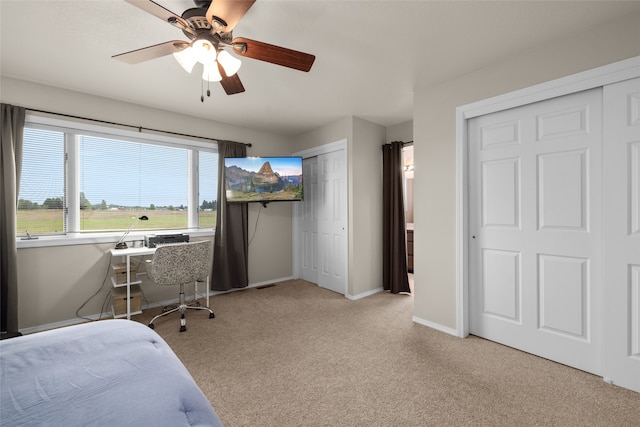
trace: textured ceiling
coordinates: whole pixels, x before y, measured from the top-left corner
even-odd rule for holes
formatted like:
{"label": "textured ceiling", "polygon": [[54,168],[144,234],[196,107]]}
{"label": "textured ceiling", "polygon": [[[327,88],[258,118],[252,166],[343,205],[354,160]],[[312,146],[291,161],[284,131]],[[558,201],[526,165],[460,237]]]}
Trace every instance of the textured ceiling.
{"label": "textured ceiling", "polygon": [[[187,73],[169,56],[132,66],[112,59],[112,55],[175,39],[186,40],[182,32],[124,1],[23,1],[0,0],[1,75],[12,77],[284,135],[295,135],[347,116],[357,116],[385,126],[412,120],[413,88],[429,86],[483,67],[517,53],[640,10],[640,2],[628,1],[530,1],[286,1],[258,0],[235,28],[233,34],[317,55],[311,72],[306,73],[246,58],[239,73],[247,92],[228,97],[217,82],[212,84],[212,96],[201,103],[201,72]],[[161,5],[179,15],[194,4],[189,0],[155,0]]]}

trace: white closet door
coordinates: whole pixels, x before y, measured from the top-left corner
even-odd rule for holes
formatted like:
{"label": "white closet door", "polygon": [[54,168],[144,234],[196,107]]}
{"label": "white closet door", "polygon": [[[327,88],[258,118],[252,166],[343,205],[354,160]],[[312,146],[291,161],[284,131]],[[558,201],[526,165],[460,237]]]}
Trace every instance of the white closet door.
{"label": "white closet door", "polygon": [[347,245],[346,232],[346,175],[345,154],[344,150],[318,155],[318,223],[319,257],[318,285],[346,296],[346,265],[347,261],[346,252]]}
{"label": "white closet door", "polygon": [[603,375],[606,381],[640,392],[640,78],[636,78],[604,87],[604,120],[605,124],[604,139],[604,254],[603,307],[604,318],[603,333]]}
{"label": "white closet door", "polygon": [[602,90],[594,89],[475,118],[469,121],[469,237],[470,333],[596,374],[601,372],[601,316],[602,180]]}

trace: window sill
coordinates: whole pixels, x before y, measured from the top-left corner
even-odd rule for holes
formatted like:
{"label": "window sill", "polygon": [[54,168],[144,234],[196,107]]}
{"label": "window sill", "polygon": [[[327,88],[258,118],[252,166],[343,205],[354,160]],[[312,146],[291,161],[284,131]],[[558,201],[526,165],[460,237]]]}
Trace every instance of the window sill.
{"label": "window sill", "polygon": [[[114,245],[122,237],[123,233],[120,232],[116,233],[105,233],[45,236],[39,236],[35,239],[25,240],[18,236],[16,242],[17,249],[43,247],[48,247],[110,243]],[[128,244],[133,241],[138,240],[144,240],[144,235],[155,234],[187,234],[191,237],[214,237],[214,229],[203,229],[198,231],[190,230],[158,230],[143,232],[130,233],[125,240]]]}

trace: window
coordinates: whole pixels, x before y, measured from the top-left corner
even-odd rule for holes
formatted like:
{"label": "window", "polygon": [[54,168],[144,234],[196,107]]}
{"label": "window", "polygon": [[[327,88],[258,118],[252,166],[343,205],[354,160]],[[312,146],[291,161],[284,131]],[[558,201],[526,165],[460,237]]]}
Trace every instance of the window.
{"label": "window", "polygon": [[[217,178],[218,159],[216,144],[172,137],[139,134],[132,132],[54,121],[31,117],[25,126],[17,221],[17,233],[24,236],[28,232],[33,235],[73,235],[127,230],[134,225],[136,229],[171,230],[194,230],[215,228],[216,218]],[[142,215],[149,217],[148,221],[136,221]]]}

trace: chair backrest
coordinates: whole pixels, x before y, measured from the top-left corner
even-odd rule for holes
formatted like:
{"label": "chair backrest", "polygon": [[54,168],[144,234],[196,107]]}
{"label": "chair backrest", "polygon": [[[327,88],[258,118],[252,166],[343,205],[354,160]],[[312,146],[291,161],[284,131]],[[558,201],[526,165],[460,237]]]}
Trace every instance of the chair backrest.
{"label": "chair backrest", "polygon": [[156,284],[163,285],[178,285],[190,283],[197,281],[205,281],[209,273],[209,268],[211,260],[211,241],[200,241],[189,243],[173,244],[162,246],[157,248],[147,268],[148,275]]}

